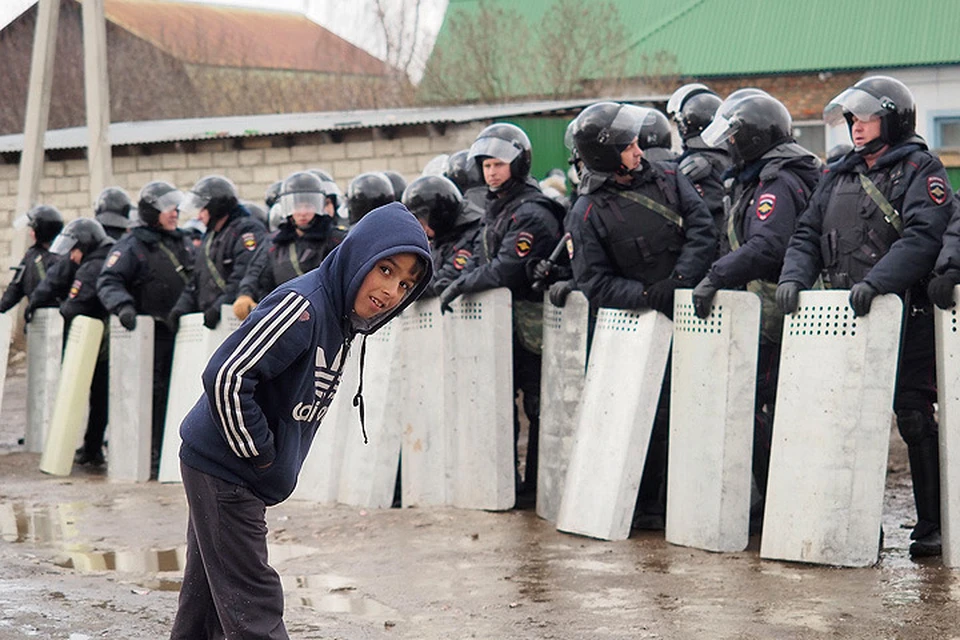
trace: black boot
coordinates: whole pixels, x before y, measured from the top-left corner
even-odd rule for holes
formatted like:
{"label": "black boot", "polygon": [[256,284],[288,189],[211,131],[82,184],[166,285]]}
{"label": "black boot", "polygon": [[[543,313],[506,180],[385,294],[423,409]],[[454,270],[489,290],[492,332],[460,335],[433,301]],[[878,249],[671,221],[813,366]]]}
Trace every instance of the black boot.
{"label": "black boot", "polygon": [[[941,556],[940,509],[939,446],[937,425],[932,418],[913,411],[898,416],[898,427],[908,447],[908,455],[917,515],[917,523],[911,535],[912,542],[908,552],[913,557]],[[913,421],[923,421],[922,426],[914,425]]]}

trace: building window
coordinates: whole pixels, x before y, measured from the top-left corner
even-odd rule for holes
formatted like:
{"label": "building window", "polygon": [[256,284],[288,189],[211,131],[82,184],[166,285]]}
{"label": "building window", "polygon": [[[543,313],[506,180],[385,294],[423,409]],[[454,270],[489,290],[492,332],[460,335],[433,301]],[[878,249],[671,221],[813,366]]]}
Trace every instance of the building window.
{"label": "building window", "polygon": [[933,130],[934,134],[933,139],[933,144],[934,148],[960,148],[960,114],[955,116],[935,117]]}
{"label": "building window", "polygon": [[798,143],[806,149],[823,158],[827,151],[825,125],[821,122],[812,121],[810,122],[794,122],[793,127],[793,134]]}

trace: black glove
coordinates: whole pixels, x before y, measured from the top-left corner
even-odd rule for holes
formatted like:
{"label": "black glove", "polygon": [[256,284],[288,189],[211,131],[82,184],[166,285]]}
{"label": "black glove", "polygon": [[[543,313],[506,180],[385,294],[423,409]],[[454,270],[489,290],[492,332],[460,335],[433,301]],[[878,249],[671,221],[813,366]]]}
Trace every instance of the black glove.
{"label": "black glove", "polygon": [[857,317],[862,317],[867,315],[870,310],[872,301],[879,293],[873,286],[865,282],[857,282],[851,289],[849,299],[849,303]]}
{"label": "black glove", "polygon": [[787,315],[795,312],[799,303],[799,296],[802,286],[799,282],[788,281],[779,284],[776,291],[776,304],[781,313]]}
{"label": "black glove", "polygon": [[692,295],[693,304],[695,313],[699,318],[704,319],[710,315],[712,308],[712,301],[719,288],[709,277],[704,277],[693,290]]}
{"label": "black glove", "polygon": [[949,270],[943,274],[932,278],[928,284],[927,289],[927,293],[930,300],[937,306],[942,309],[948,309],[954,307],[956,303],[953,298],[953,293],[955,285],[960,283],[960,271],[953,270]]}
{"label": "black glove", "polygon": [[549,289],[548,296],[551,303],[557,307],[564,307],[568,296],[575,288],[575,284],[573,280],[565,280],[554,283]]}
{"label": "black glove", "polygon": [[666,315],[668,318],[673,319],[674,291],[684,285],[678,277],[671,276],[655,283],[648,287],[644,293],[649,307]]}
{"label": "black glove", "polygon": [[132,305],[125,305],[116,313],[122,326],[129,331],[133,331],[136,327],[137,323],[137,313],[135,309]]}
{"label": "black glove", "polygon": [[24,309],[24,319],[25,323],[29,324],[32,320],[35,310],[30,304]]}
{"label": "black glove", "polygon": [[178,332],[180,319],[183,313],[174,307],[165,319],[164,323],[172,333],[176,334]]}
{"label": "black glove", "polygon": [[203,312],[203,322],[204,326],[211,330],[216,328],[220,321],[221,317],[221,308],[219,304],[214,304]]}
{"label": "black glove", "polygon": [[451,302],[461,295],[460,287],[457,281],[454,281],[441,292],[439,298],[441,313],[452,312]]}
{"label": "black glove", "polygon": [[528,271],[528,276],[531,282],[531,287],[533,291],[543,291],[547,286],[548,279],[552,271],[554,265],[550,260],[544,259],[533,261],[533,269]]}

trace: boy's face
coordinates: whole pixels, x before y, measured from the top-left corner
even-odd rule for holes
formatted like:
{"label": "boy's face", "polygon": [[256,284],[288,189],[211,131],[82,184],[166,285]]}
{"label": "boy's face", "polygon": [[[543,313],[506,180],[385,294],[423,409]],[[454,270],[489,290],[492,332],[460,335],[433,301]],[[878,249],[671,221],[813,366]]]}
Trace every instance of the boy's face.
{"label": "boy's face", "polygon": [[401,253],[379,260],[363,280],[354,303],[354,312],[363,319],[368,319],[388,311],[397,306],[414,287],[422,275],[422,268],[416,256],[410,253]]}

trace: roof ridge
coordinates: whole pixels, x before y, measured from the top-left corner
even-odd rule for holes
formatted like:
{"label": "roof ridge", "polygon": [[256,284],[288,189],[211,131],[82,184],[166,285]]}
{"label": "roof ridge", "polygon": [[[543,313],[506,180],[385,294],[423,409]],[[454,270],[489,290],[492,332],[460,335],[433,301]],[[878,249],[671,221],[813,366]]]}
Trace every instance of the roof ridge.
{"label": "roof ridge", "polygon": [[669,15],[659,22],[654,24],[649,30],[637,37],[635,41],[623,48],[617,55],[624,55],[628,52],[640,46],[646,40],[652,36],[678,20],[699,6],[707,2],[707,0],[692,0],[689,4],[679,9],[676,13]]}

